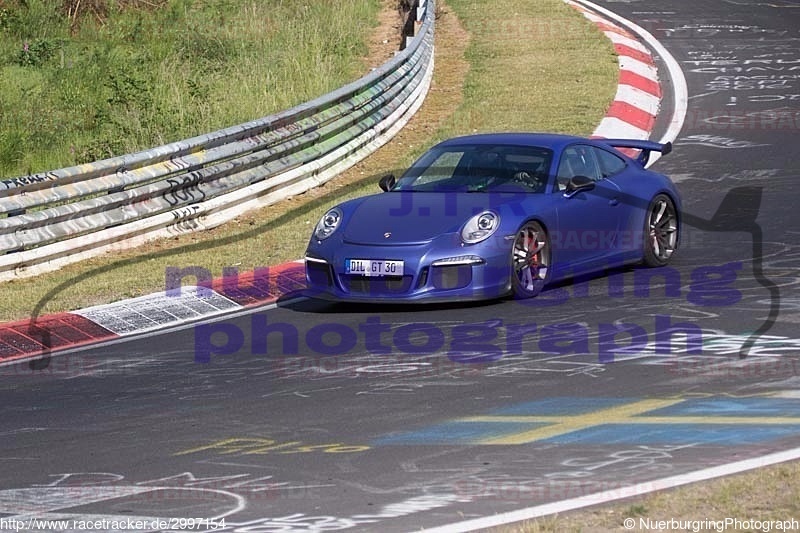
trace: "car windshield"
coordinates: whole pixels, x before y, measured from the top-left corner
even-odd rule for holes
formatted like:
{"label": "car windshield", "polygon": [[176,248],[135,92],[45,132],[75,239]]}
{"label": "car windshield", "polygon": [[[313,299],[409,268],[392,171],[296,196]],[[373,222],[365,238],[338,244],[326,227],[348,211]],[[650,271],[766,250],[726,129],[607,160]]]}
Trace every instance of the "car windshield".
{"label": "car windshield", "polygon": [[482,145],[453,145],[434,148],[421,157],[398,181],[392,191],[435,192],[510,192],[543,193],[546,189],[552,154],[551,150],[539,147],[510,145]]}

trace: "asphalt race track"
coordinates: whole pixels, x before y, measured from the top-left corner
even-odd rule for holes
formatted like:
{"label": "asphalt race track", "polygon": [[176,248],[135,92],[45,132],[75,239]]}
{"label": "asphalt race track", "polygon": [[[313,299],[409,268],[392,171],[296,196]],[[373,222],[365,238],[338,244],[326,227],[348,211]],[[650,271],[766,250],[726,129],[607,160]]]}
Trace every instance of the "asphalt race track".
{"label": "asphalt race track", "polygon": [[[599,3],[653,33],[679,62],[689,85],[689,111],[673,152],[653,166],[677,181],[685,202],[682,246],[670,267],[656,273],[631,268],[552,289],[531,301],[419,307],[336,305],[288,296],[276,306],[223,321],[54,357],[49,368],[35,372],[27,365],[0,367],[0,465],[0,518],[38,516],[86,519],[226,518],[224,531],[408,531],[435,527],[613,490],[619,498],[644,491],[649,482],[800,447],[800,326],[797,134],[800,124],[800,0],[698,0],[694,2],[619,0]],[[187,529],[178,520],[153,529]]]}

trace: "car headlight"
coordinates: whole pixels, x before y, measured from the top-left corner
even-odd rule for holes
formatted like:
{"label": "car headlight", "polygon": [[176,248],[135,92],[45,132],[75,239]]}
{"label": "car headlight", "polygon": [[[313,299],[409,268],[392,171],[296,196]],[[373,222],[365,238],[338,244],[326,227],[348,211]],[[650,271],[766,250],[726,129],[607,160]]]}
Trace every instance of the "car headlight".
{"label": "car headlight", "polygon": [[314,231],[314,236],[320,240],[324,240],[334,233],[341,223],[342,217],[342,211],[338,208],[334,208],[326,212],[317,224]]}
{"label": "car headlight", "polygon": [[461,237],[464,242],[468,244],[472,244],[480,242],[488,238],[499,228],[500,218],[498,214],[492,211],[485,211],[476,215],[469,219],[462,229],[461,233]]}

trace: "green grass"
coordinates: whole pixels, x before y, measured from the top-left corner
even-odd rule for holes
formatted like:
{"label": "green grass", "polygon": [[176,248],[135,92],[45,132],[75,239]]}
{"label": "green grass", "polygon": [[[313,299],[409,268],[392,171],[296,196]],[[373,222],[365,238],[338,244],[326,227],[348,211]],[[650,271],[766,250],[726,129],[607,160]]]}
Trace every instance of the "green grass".
{"label": "green grass", "polygon": [[[449,0],[440,12],[435,80],[428,101],[410,127],[415,128],[352,171],[313,192],[241,217],[216,230],[159,241],[135,250],[120,252],[69,266],[51,274],[4,283],[0,303],[0,320],[25,318],[31,315],[73,309],[163,290],[166,267],[202,266],[218,277],[225,266],[235,266],[244,272],[257,266],[273,265],[302,257],[313,224],[329,206],[354,196],[377,192],[377,174],[404,166],[435,141],[458,134],[477,131],[532,130],[588,134],[601,119],[616,90],[617,65],[611,44],[594,26],[560,0]],[[457,16],[470,34],[447,37],[443,31]],[[446,54],[462,46],[469,39],[461,66]],[[516,32],[507,32],[509,12],[518,26]],[[449,71],[469,68],[459,79]],[[439,109],[433,121],[429,107]],[[461,98],[455,98],[444,89],[456,91]]]}
{"label": "green grass", "polygon": [[617,60],[611,45],[595,26],[573,9],[558,1],[535,2],[516,0],[481,1],[451,0],[450,4],[474,38],[466,53],[471,66],[465,90],[465,103],[454,115],[444,135],[489,130],[527,131],[536,130],[586,135],[593,131],[614,95],[617,77]]}
{"label": "green grass", "polygon": [[131,3],[112,0],[92,0],[105,8],[102,18],[88,12],[75,24],[63,13],[62,0],[0,0],[0,176],[7,177],[54,169],[139,150],[230,126],[280,111],[330,91],[360,76],[366,48],[365,39],[375,22],[380,0],[349,0],[342,2],[319,0],[162,0],[141,5],[161,5],[153,9],[120,8]]}

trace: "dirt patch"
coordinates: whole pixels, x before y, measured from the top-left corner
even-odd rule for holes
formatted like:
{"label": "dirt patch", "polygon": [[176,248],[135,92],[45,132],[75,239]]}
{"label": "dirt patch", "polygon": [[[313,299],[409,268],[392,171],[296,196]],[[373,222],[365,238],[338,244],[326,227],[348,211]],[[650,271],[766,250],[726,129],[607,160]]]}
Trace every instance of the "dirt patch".
{"label": "dirt patch", "polygon": [[405,20],[402,8],[398,6],[398,0],[382,0],[380,12],[378,16],[378,24],[370,37],[368,44],[368,54],[364,59],[364,63],[367,69],[376,68],[393,57],[396,52],[400,49],[402,41],[401,31]]}
{"label": "dirt patch", "polygon": [[103,25],[109,14],[112,9],[121,10],[152,10],[162,8],[166,5],[167,0],[63,0],[59,11],[70,21],[70,29],[73,33],[78,30],[83,19],[92,18],[96,20],[98,24]]}

